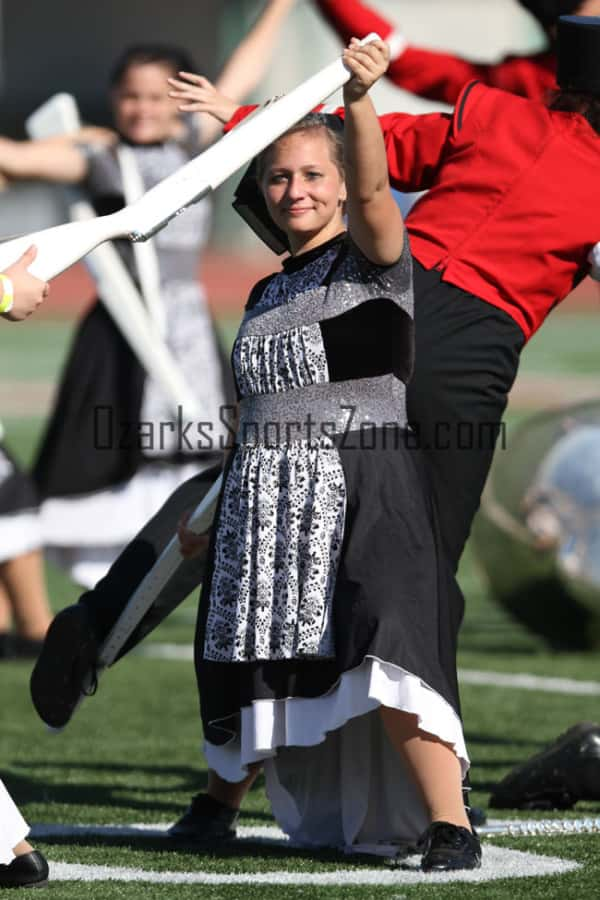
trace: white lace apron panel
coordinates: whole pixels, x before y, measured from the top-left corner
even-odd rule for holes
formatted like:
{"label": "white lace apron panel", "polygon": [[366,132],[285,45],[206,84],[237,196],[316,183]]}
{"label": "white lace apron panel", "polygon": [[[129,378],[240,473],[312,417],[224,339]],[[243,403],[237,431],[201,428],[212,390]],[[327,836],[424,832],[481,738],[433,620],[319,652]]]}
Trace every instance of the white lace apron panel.
{"label": "white lace apron panel", "polygon": [[241,446],[237,448],[225,485],[216,539],[214,569],[204,651],[204,659],[221,662],[240,662],[333,656],[334,646],[331,611],[334,587],[343,536],[346,504],[345,478],[337,449],[331,446],[317,446],[298,441],[285,447]]}
{"label": "white lace apron panel", "polygon": [[320,328],[318,324],[298,326],[276,334],[242,336],[235,341],[233,352],[233,361],[240,395],[276,393],[305,386],[329,381],[328,367]]}

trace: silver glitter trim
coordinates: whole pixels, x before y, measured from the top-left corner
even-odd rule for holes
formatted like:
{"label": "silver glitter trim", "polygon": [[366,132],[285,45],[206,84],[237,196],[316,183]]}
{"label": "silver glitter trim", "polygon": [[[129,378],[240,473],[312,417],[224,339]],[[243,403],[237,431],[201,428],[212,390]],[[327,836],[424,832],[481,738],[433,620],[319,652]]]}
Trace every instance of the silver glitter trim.
{"label": "silver glitter trim", "polygon": [[317,384],[279,394],[253,395],[240,400],[237,442],[244,445],[279,445],[299,441],[318,442],[322,439],[367,428],[389,426],[406,428],[406,388],[394,375],[385,375],[380,377],[325,384]]}
{"label": "silver glitter trim", "polygon": [[[351,242],[350,251],[334,274],[331,283],[314,287],[314,265],[310,264],[297,272],[279,273],[267,287],[265,294],[278,294],[282,299],[266,311],[261,298],[252,310],[247,311],[238,336],[270,334],[297,326],[314,324],[340,315],[370,300],[379,299],[390,299],[412,318],[413,312],[412,260],[407,236],[402,255],[397,265],[386,268],[376,266],[365,258]],[[322,265],[324,260],[331,266],[340,251],[335,247],[336,253],[330,253],[314,262]]]}

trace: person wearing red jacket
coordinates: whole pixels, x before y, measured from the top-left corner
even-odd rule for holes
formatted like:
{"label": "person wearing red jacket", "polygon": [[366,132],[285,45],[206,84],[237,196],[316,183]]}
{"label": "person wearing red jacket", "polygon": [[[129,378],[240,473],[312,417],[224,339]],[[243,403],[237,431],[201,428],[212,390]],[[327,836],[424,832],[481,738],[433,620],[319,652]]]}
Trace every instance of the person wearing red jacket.
{"label": "person wearing red jacket", "polygon": [[[427,190],[406,219],[414,258],[416,342],[416,368],[408,390],[409,420],[430,462],[446,547],[452,565],[457,568],[489,469],[509,391],[515,379],[521,350],[556,305],[590,272],[589,257],[599,237],[598,204],[600,197],[600,17],[562,17],[559,29],[559,81],[561,90],[550,107],[473,81],[463,88],[453,114],[391,114],[381,117],[392,186],[402,191]],[[226,131],[244,118],[250,108],[239,108],[226,127]]]}
{"label": "person wearing red jacket", "polygon": [[563,14],[600,15],[600,0],[519,0],[536,17],[548,35],[549,49],[530,56],[510,56],[495,64],[477,64],[451,54],[415,47],[409,44],[400,30],[377,11],[360,0],[315,0],[324,17],[346,43],[353,36],[376,32],[389,43],[392,60],[386,76],[397,86],[421,97],[454,105],[465,84],[475,78],[485,84],[544,102],[551,91],[556,90],[555,22]]}

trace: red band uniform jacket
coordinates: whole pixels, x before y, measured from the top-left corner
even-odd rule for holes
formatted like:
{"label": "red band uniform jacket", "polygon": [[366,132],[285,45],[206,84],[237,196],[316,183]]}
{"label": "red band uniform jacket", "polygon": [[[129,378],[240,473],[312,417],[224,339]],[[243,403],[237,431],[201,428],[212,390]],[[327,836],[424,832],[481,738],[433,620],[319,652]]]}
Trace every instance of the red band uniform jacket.
{"label": "red band uniform jacket", "polygon": [[[529,339],[556,304],[565,298],[590,271],[588,255],[600,238],[600,138],[581,114],[550,111],[546,106],[475,82],[464,87],[453,114],[437,113],[424,115],[390,114],[379,118],[385,139],[391,186],[402,191],[427,191],[408,214],[407,223],[413,255],[426,268],[442,271],[444,280],[508,312]],[[226,131],[244,118],[253,107],[241,107],[226,127]]]}

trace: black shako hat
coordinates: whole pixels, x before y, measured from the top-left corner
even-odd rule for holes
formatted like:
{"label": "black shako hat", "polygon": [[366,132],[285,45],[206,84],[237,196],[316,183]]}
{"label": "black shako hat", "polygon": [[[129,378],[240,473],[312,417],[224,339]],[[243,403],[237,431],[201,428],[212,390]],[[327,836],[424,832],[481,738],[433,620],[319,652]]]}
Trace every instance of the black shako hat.
{"label": "black shako hat", "polygon": [[600,96],[600,17],[562,16],[558,23],[558,66],[557,81],[562,91],[589,93]]}
{"label": "black shako hat", "polygon": [[271,217],[257,179],[257,168],[256,159],[253,159],[234,193],[233,208],[244,220],[261,240],[275,253],[279,255],[291,251],[286,233],[277,226]]}
{"label": "black shako hat", "polygon": [[520,0],[521,5],[527,8],[540,22],[543,26],[548,27],[554,24],[560,16],[573,14],[581,4],[582,0],[546,0]]}

